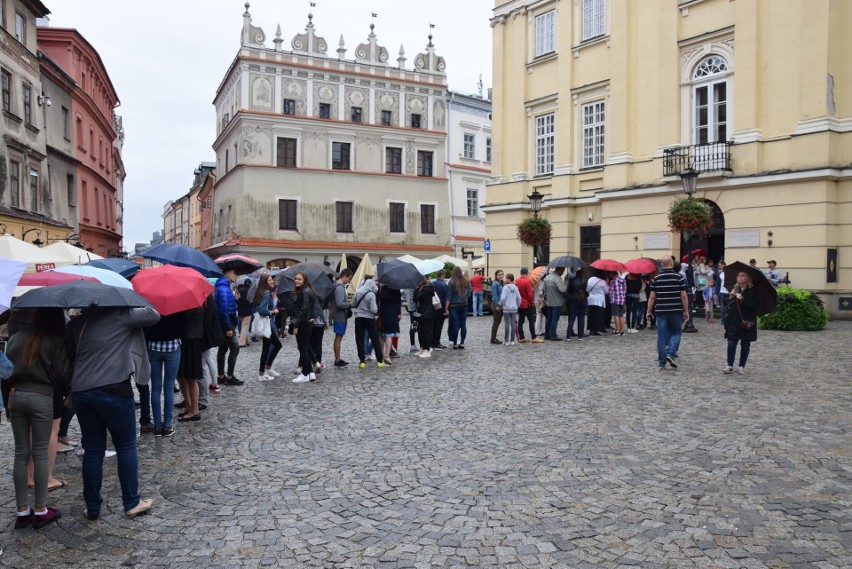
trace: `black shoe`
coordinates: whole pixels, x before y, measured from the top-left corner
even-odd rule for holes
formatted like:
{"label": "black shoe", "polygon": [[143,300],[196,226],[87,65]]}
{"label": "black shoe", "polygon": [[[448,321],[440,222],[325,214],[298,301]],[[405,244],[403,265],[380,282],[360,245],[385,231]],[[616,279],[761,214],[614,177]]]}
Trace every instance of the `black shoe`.
{"label": "black shoe", "polygon": [[492,339],[491,342],[491,344],[497,345],[501,345],[502,343],[502,342],[496,339]]}
{"label": "black shoe", "polygon": [[448,349],[446,345],[441,344],[437,344],[439,345],[433,347],[433,350],[444,350]]}
{"label": "black shoe", "polygon": [[169,428],[163,428],[161,432],[161,436],[164,437],[170,437],[174,435],[175,433],[175,429],[171,427],[167,427]]}
{"label": "black shoe", "polygon": [[154,436],[157,437],[162,437],[163,435],[163,428],[154,428]]}
{"label": "black shoe", "polygon": [[140,433],[151,433],[155,431],[154,425],[150,424],[145,424],[140,426]]}
{"label": "black shoe", "polygon": [[185,400],[180,402],[174,403],[174,408],[182,409],[185,408],[186,404]]}
{"label": "black shoe", "polygon": [[204,410],[208,409],[208,405],[201,403],[199,403],[198,407],[199,411]]}
{"label": "black shoe", "polygon": [[458,344],[457,345],[457,349],[462,350],[464,350],[465,349],[464,344],[460,344],[462,343]]}
{"label": "black shoe", "polygon": [[346,367],[350,364],[346,361],[341,359],[335,362],[334,365],[335,368],[341,368]]}
{"label": "black shoe", "polygon": [[673,368],[677,370],[678,366],[674,358],[670,356],[666,356],[666,362]]}
{"label": "black shoe", "polygon": [[240,380],[235,377],[231,377],[224,381],[224,384],[230,386],[239,386],[244,385],[244,382]]}
{"label": "black shoe", "polygon": [[564,339],[557,337],[552,337],[548,339],[551,341],[561,341]]}

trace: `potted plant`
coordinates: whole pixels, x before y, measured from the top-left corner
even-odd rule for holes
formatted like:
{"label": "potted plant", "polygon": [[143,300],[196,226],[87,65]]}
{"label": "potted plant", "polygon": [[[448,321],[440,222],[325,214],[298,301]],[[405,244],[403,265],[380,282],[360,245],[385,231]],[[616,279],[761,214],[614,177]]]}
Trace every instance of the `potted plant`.
{"label": "potted plant", "polygon": [[688,236],[705,233],[713,226],[713,214],[711,209],[703,200],[696,200],[690,197],[675,199],[670,205],[668,215],[669,225],[672,231],[680,232],[684,233],[688,240]]}
{"label": "potted plant", "polygon": [[547,244],[551,241],[552,227],[548,220],[540,217],[532,217],[524,220],[517,225],[517,236],[520,241],[526,245],[533,247]]}

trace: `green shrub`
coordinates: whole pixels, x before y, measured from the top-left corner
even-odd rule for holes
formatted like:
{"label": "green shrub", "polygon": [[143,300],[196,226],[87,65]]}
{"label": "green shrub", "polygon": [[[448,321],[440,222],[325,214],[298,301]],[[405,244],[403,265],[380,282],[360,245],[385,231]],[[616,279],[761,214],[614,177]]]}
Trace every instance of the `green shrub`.
{"label": "green shrub", "polygon": [[814,331],[822,329],[828,321],[828,314],[821,299],[811,291],[787,287],[782,287],[778,289],[777,307],[776,312],[759,317],[758,322],[759,327],[765,329],[789,331]]}

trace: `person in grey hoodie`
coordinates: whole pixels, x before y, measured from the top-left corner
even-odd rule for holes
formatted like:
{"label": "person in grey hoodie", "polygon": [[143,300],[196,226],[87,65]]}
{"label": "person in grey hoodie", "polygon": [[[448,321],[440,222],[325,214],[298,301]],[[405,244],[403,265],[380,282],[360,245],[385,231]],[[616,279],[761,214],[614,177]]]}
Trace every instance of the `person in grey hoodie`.
{"label": "person in grey hoodie", "polygon": [[356,292],[352,302],[354,308],[355,324],[355,335],[359,361],[359,368],[366,368],[364,344],[364,337],[365,333],[369,335],[371,342],[374,347],[377,360],[377,368],[385,368],[379,336],[376,325],[376,318],[378,311],[376,295],[378,287],[374,279],[368,278]]}
{"label": "person in grey hoodie", "polygon": [[502,309],[504,324],[504,345],[515,345],[517,338],[518,311],[521,303],[521,297],[518,288],[514,283],[514,275],[508,272],[505,277],[500,297],[499,303]]}
{"label": "person in grey hoodie", "polygon": [[351,304],[348,300],[346,289],[350,282],[353,274],[349,268],[344,268],[340,273],[337,285],[336,284],[332,304],[331,317],[335,336],[333,345],[334,359],[334,367],[339,368],[345,367],[350,364],[341,358],[341,352],[342,340],[346,332],[347,324],[347,311],[352,308]]}

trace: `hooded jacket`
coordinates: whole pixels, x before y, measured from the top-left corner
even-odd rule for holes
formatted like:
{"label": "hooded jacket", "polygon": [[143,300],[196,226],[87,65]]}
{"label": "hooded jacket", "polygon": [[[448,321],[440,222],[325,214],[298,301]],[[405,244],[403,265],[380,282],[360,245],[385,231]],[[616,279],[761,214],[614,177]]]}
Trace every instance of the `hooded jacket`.
{"label": "hooded jacket", "polygon": [[214,293],[219,316],[219,320],[224,330],[233,330],[238,326],[238,322],[236,302],[234,295],[231,289],[231,284],[228,278],[223,276],[216,281]]}
{"label": "hooded jacket", "polygon": [[374,319],[378,312],[378,307],[376,299],[376,293],[378,289],[375,280],[369,279],[357,290],[351,304],[354,310],[354,316],[357,318],[365,318]]}

